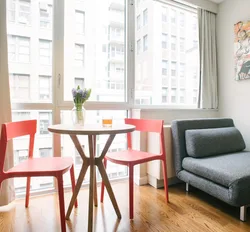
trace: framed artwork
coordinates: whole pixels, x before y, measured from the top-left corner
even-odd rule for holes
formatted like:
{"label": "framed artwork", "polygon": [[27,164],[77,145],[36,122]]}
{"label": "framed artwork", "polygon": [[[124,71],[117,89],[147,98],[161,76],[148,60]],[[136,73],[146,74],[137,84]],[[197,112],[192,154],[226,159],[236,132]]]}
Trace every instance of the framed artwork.
{"label": "framed artwork", "polygon": [[250,21],[238,21],[234,26],[234,32],[235,36],[234,45],[234,49],[235,69],[235,80],[239,80],[248,79],[250,78]]}

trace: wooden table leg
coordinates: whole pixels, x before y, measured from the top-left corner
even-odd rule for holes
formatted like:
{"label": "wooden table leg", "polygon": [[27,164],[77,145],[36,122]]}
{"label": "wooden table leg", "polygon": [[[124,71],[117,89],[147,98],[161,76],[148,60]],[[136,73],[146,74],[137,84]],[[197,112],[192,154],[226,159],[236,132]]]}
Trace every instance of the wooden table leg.
{"label": "wooden table leg", "polygon": [[85,175],[89,165],[88,163],[83,163],[83,165],[78,178],[77,183],[75,187],[75,189],[73,193],[73,195],[71,199],[70,204],[67,211],[66,218],[67,219],[69,219],[70,215],[76,199],[80,189]]}
{"label": "wooden table leg", "polygon": [[[97,187],[96,172],[96,166],[94,166],[93,176],[94,186],[94,193],[93,191],[94,195],[94,204],[97,208],[98,204],[97,195]],[[93,144],[94,154],[94,158],[96,155],[96,135],[93,135]]]}
{"label": "wooden table leg", "polygon": [[93,140],[93,136],[91,135],[88,136],[89,144],[89,149],[90,171],[90,175],[89,192],[89,204],[88,221],[88,232],[92,232],[93,222],[93,204],[94,196],[93,192],[94,184],[94,168],[95,164],[94,159],[94,153]]}
{"label": "wooden table leg", "polygon": [[99,169],[99,171],[102,177],[102,179],[104,183],[110,198],[116,213],[118,218],[121,218],[121,214],[115,198],[113,191],[111,186],[106,172],[102,162],[98,162],[97,165]]}

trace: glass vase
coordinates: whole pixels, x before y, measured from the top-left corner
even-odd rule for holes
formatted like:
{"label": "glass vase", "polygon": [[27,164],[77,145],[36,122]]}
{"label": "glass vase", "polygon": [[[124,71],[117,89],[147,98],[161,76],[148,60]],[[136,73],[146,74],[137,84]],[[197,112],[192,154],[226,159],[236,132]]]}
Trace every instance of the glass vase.
{"label": "glass vase", "polygon": [[75,104],[74,108],[72,110],[72,121],[74,125],[84,125],[86,115],[86,111],[83,104]]}

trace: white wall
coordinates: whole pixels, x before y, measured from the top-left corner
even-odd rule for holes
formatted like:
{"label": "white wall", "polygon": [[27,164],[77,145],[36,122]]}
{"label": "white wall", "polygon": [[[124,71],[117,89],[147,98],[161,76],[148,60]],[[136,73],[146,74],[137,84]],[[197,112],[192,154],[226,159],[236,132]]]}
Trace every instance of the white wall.
{"label": "white wall", "polygon": [[242,133],[246,143],[248,149],[250,149],[250,80],[236,81],[234,79],[234,24],[239,21],[250,20],[250,0],[227,0],[219,5],[218,9],[217,22],[217,37],[218,56],[219,78],[219,116],[224,117],[232,117],[234,120],[236,126]]}

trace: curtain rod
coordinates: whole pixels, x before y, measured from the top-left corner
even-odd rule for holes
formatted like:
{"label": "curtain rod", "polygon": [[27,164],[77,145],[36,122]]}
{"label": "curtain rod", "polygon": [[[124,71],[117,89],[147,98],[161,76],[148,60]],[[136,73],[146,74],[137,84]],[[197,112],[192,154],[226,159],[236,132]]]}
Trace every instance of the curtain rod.
{"label": "curtain rod", "polygon": [[180,2],[177,0],[153,0],[153,1],[162,3],[163,4],[170,4],[170,5],[178,7],[192,12],[196,12],[197,8],[197,7],[191,4],[187,3],[187,4]]}
{"label": "curtain rod", "polygon": [[198,5],[195,4],[188,1],[182,0],[154,0],[152,1],[164,3],[166,4],[166,3],[175,5],[175,4],[183,7],[184,8],[188,9],[193,10],[193,11],[199,9],[197,8],[201,8],[214,14],[217,14],[217,10],[215,9],[211,9],[214,7],[205,7]]}

